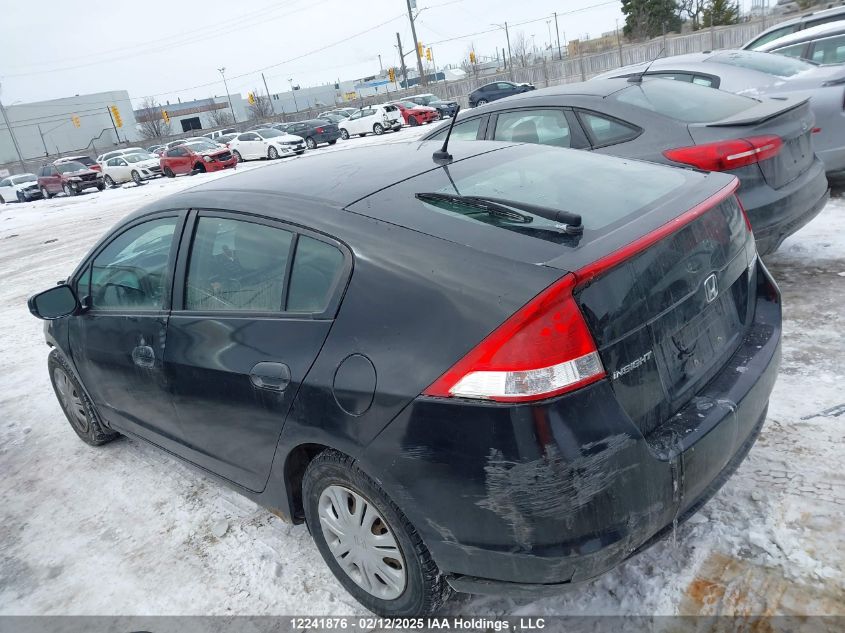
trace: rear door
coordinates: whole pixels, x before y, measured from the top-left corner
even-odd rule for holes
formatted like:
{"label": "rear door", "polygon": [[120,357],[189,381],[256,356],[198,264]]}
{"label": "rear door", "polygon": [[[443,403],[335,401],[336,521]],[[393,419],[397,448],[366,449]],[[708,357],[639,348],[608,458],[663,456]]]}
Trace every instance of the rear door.
{"label": "rear door", "polygon": [[60,175],[57,168],[53,165],[48,165],[45,169],[45,173],[46,175],[45,180],[47,188],[50,193],[58,193],[62,191],[62,184]]}
{"label": "rear door", "polygon": [[180,252],[165,359],[165,369],[185,440],[184,457],[252,491],[263,490],[283,424],[300,386],[329,333],[351,265],[351,256],[345,248],[328,238],[274,221],[239,212],[194,211],[185,236],[191,243]]}

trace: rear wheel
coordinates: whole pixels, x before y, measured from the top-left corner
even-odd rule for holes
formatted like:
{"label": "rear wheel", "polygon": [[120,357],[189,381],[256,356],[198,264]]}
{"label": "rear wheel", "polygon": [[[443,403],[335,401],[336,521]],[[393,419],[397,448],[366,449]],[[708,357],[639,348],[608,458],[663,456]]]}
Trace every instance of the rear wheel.
{"label": "rear wheel", "polygon": [[[0,197],[0,204],[4,204],[6,203],[4,198],[1,195]],[[19,193],[18,195],[20,195]]]}
{"label": "rear wheel", "polygon": [[141,185],[142,183],[142,179],[139,173],[136,169],[131,172],[131,177],[135,184],[137,185]]}
{"label": "rear wheel", "polygon": [[376,122],[373,126],[373,130],[374,134],[378,135],[382,135],[384,131],[384,129],[382,125]]}
{"label": "rear wheel", "polygon": [[374,481],[354,464],[353,459],[334,450],[328,450],[315,457],[306,470],[303,481],[303,500],[307,524],[318,548],[326,563],[346,590],[364,606],[382,616],[425,616],[436,612],[452,594],[421,538],[409,521]]}
{"label": "rear wheel", "polygon": [[345,129],[341,129],[340,134],[342,139],[347,141],[350,137],[349,132]]}
{"label": "rear wheel", "polygon": [[317,144],[315,140],[311,137],[310,136],[306,138],[305,142],[308,149],[312,150],[317,148]]}
{"label": "rear wheel", "polygon": [[487,104],[489,102],[485,99],[480,99],[476,102],[476,106],[482,106]]}
{"label": "rear wheel", "polygon": [[278,158],[279,156],[278,151],[274,146],[270,146],[268,150],[268,159],[269,159],[273,160]]}
{"label": "rear wheel", "polygon": [[52,384],[57,398],[68,421],[75,432],[86,443],[93,446],[99,446],[115,439],[119,434],[103,426],[93,404],[84,392],[74,374],[57,351],[53,349],[48,358],[48,367]]}
{"label": "rear wheel", "polygon": [[337,140],[336,139],[334,140],[328,141],[328,145],[332,145],[336,144]]}
{"label": "rear wheel", "polygon": [[237,162],[243,162],[243,159],[241,155],[237,150],[233,150],[233,152],[232,152]]}
{"label": "rear wheel", "polygon": [[116,184],[112,177],[108,175],[107,174],[104,178],[104,182],[107,187],[112,188],[116,186]]}

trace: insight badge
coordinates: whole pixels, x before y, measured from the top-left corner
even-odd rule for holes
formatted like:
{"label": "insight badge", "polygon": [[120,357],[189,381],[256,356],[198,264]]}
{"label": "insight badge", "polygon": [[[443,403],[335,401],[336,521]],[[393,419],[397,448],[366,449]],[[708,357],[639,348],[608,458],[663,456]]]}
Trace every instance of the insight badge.
{"label": "insight badge", "polygon": [[650,360],[653,355],[653,351],[648,351],[648,352],[624,366],[614,371],[611,379],[616,380],[620,377],[638,368]]}

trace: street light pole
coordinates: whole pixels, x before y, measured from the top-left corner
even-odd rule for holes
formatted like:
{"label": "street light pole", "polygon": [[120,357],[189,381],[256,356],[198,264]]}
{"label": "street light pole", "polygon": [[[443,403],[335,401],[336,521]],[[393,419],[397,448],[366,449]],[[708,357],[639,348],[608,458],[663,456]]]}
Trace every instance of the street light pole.
{"label": "street light pole", "polygon": [[226,92],[227,97],[233,117],[233,122],[237,123],[236,115],[228,88],[225,76],[225,66],[217,69],[220,72],[223,79],[224,85]]}
{"label": "street light pole", "polygon": [[492,25],[504,30],[506,34],[506,37],[508,49],[508,55],[507,64],[510,75],[512,81],[513,79],[513,68],[511,48],[509,37],[509,31],[507,22],[505,22],[504,25],[493,23]]}
{"label": "street light pole", "polygon": [[22,154],[13,130],[8,119],[5,108],[0,100],[0,113],[9,132],[12,142],[17,154],[19,163],[24,172],[26,171],[26,167],[22,157]]}
{"label": "street light pole", "polygon": [[401,71],[403,76],[404,84],[404,88],[407,89],[408,85],[407,68],[404,60],[404,56],[400,34],[397,31],[396,35],[397,39],[397,47],[398,47],[401,65]]}
{"label": "street light pole", "polygon": [[293,85],[293,81],[292,78],[289,78],[289,82],[291,90],[295,105],[295,110],[298,114],[298,104],[296,99],[295,92]]}
{"label": "street light pole", "polygon": [[562,52],[561,47],[560,34],[557,17],[557,13],[555,11],[554,15],[554,19],[556,27],[557,40],[557,44],[559,55],[559,60],[563,61],[562,60]]}
{"label": "street light pole", "polygon": [[427,85],[427,80],[423,70],[422,58],[420,53],[418,40],[415,29],[415,22],[411,5],[411,0],[406,0],[407,7],[413,40],[413,44],[415,49],[421,85]]}

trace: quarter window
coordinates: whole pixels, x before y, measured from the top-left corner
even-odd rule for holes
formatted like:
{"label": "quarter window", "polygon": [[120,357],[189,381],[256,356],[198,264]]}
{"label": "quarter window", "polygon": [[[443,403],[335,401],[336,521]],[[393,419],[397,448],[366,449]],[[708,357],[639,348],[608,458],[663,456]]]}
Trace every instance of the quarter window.
{"label": "quarter window", "polygon": [[149,221],[131,228],[121,234],[102,250],[93,261],[90,288],[92,306],[97,309],[106,310],[140,309],[145,310],[163,310],[169,259],[178,218],[169,217]]}
{"label": "quarter window", "polygon": [[293,236],[291,232],[261,224],[224,218],[201,217],[198,222],[191,251],[186,283],[185,310],[277,312],[281,311],[287,264]]}
{"label": "quarter window", "polygon": [[331,245],[307,236],[300,236],[297,243],[296,252],[290,280],[290,288],[287,305],[288,311],[318,313],[325,311],[330,301],[343,264],[343,255],[339,249]]}
{"label": "quarter window", "polygon": [[562,147],[571,147],[570,129],[565,115],[562,110],[546,109],[548,110],[527,110],[503,113],[498,116],[495,133],[494,140],[541,144]]}
{"label": "quarter window", "polygon": [[840,64],[845,62],[845,35],[842,35],[817,41],[814,44],[812,56],[812,60],[820,64]]}
{"label": "quarter window", "polygon": [[639,130],[621,122],[591,113],[581,112],[579,116],[587,129],[592,139],[594,146],[601,146],[610,145],[630,140],[638,136]]}
{"label": "quarter window", "polygon": [[773,51],[781,55],[789,56],[790,57],[801,58],[806,48],[806,43],[800,43],[789,46],[784,47]]}

